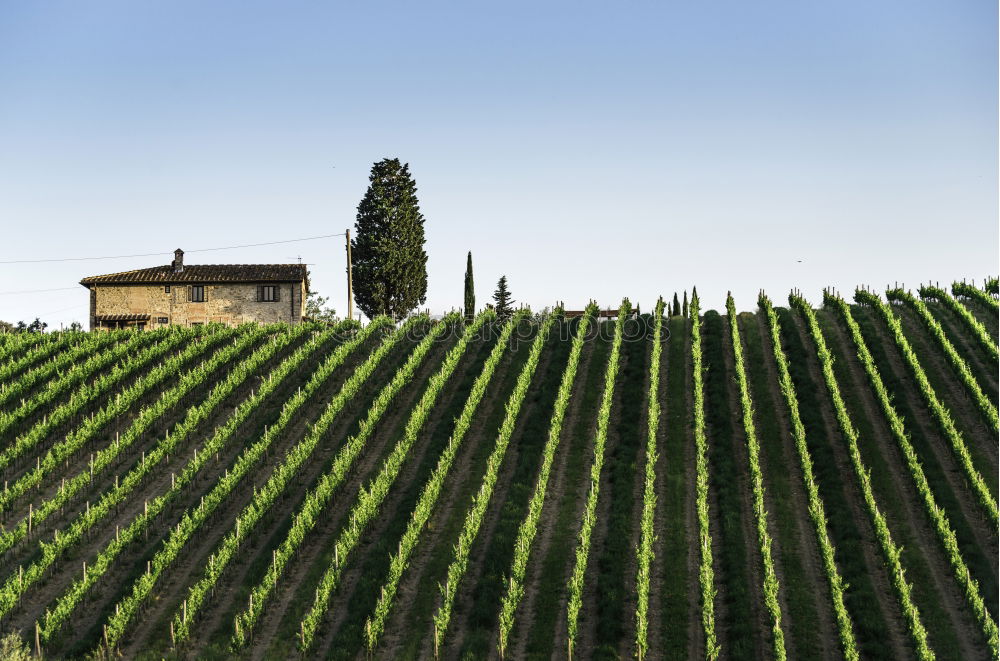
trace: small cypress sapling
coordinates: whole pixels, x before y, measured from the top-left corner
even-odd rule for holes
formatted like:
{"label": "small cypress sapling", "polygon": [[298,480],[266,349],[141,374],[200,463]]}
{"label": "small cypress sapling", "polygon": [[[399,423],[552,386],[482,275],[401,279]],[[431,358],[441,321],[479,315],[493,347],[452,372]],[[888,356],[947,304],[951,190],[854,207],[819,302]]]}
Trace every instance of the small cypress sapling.
{"label": "small cypress sapling", "polygon": [[493,296],[495,303],[495,310],[497,315],[498,321],[504,322],[512,315],[514,299],[512,299],[507,286],[507,279],[504,274],[498,281],[497,288]]}
{"label": "small cypress sapling", "polygon": [[475,301],[474,284],[471,251],[469,251],[467,258],[467,266],[465,276],[464,309],[465,322],[470,325],[473,321],[475,316]]}

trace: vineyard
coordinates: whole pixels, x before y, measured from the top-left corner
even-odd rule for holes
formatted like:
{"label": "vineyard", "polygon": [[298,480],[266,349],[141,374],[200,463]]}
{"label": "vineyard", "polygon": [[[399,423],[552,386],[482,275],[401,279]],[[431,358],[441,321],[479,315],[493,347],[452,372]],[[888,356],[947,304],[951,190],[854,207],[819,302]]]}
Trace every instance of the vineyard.
{"label": "vineyard", "polygon": [[551,659],[758,659],[993,659],[998,656],[998,310],[996,279],[981,288],[967,283],[841,295],[831,290],[812,301],[796,290],[786,300],[728,301],[723,311],[704,310],[695,293],[688,315],[672,315],[662,300],[645,312],[626,298],[610,320],[593,303],[580,315],[517,313],[503,321],[491,309],[476,316],[316,324],[0,335],[0,628],[48,659]]}

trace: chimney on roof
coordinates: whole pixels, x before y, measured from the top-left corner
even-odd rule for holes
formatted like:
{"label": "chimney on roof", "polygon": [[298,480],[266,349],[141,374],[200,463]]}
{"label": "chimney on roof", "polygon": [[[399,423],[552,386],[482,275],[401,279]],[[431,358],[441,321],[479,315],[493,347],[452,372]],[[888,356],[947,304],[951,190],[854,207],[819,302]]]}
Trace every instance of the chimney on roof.
{"label": "chimney on roof", "polygon": [[184,254],[183,250],[179,249],[174,251],[175,258],[172,263],[174,273],[180,273],[184,271],[183,258]]}

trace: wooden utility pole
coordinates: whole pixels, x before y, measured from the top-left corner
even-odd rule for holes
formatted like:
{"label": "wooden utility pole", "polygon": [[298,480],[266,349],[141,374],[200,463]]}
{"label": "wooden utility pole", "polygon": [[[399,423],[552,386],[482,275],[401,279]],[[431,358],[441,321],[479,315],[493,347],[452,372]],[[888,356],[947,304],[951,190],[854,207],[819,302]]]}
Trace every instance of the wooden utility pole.
{"label": "wooden utility pole", "polygon": [[346,231],[346,245],[347,267],[347,297],[348,295],[347,306],[348,312],[347,319],[353,319],[353,297],[352,274],[351,241],[349,228]]}

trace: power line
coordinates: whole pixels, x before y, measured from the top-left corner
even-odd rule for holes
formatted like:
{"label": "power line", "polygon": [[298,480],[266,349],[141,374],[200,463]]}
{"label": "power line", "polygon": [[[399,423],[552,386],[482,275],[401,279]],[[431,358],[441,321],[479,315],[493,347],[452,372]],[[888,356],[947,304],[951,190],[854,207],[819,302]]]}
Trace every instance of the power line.
{"label": "power line", "polygon": [[22,290],[6,291],[0,292],[0,295],[26,294],[35,293],[52,292],[57,291],[78,290],[81,288],[77,287],[69,287],[45,289],[27,290]]}
{"label": "power line", "polygon": [[39,318],[58,313],[67,311],[69,310],[82,309],[89,306],[89,302],[82,302],[70,306],[61,308],[40,313],[32,313],[28,316],[33,316]]}
{"label": "power line", "polygon": [[[5,264],[19,264],[99,260],[157,256],[173,254],[170,252],[155,252],[150,253],[123,255],[84,257],[58,258],[20,260],[8,260],[0,261],[0,265]],[[193,253],[226,250],[282,244],[345,236],[345,232],[301,238],[240,245],[189,250],[184,252]]]}

